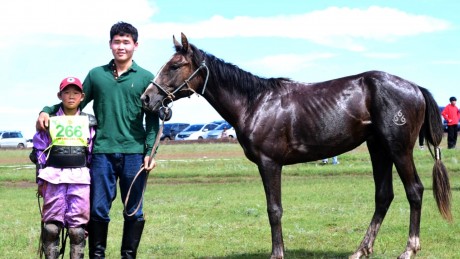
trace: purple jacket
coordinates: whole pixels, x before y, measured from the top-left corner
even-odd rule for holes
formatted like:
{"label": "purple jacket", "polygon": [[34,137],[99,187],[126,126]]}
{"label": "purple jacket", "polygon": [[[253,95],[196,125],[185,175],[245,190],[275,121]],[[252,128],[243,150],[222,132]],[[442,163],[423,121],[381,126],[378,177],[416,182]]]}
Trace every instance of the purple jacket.
{"label": "purple jacket", "polygon": [[[76,184],[90,184],[90,177],[89,168],[85,167],[77,168],[61,168],[47,167],[43,168],[46,163],[46,158],[47,154],[43,152],[51,143],[51,138],[48,132],[42,131],[37,131],[33,138],[33,146],[37,150],[36,154],[38,162],[41,166],[41,168],[38,172],[38,185],[42,184],[42,180],[55,184],[65,183]],[[88,141],[89,154],[88,154],[87,159],[88,165],[91,161],[91,155],[93,146],[93,142],[95,134],[95,127],[90,127],[90,137]],[[60,116],[65,115],[61,107],[55,115]],[[77,115],[79,115],[81,111],[77,111]]]}

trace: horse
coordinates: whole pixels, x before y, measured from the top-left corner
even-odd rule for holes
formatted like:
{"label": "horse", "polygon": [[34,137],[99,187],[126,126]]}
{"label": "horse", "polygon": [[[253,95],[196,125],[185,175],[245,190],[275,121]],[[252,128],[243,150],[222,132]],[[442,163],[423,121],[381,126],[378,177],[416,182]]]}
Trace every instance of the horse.
{"label": "horse", "polygon": [[440,144],[443,134],[442,123],[436,101],[428,90],[400,77],[380,71],[371,71],[323,82],[303,83],[286,78],[262,78],[214,56],[189,43],[187,38],[182,32],[180,44],[173,35],[175,53],[161,68],[141,97],[144,109],[151,112],[168,111],[171,102],[196,93],[202,95],[219,114],[235,128],[238,140],[247,158],[257,165],[262,180],[266,198],[268,218],[270,223],[272,244],[271,258],[284,258],[284,247],[281,220],[283,213],[281,194],[281,175],[283,165],[307,162],[338,155],[351,150],[366,142],[370,154],[375,188],[375,210],[366,233],[359,246],[349,258],[359,258],[371,255],[376,236],[394,197],[392,171],[394,165],[404,186],[410,209],[409,237],[405,249],[399,258],[410,258],[420,250],[420,224],[424,187],[417,173],[413,157],[413,149],[420,130],[423,124],[429,149],[434,161],[433,172],[433,193],[440,213],[445,220],[451,221],[451,194],[448,173],[441,159]]}

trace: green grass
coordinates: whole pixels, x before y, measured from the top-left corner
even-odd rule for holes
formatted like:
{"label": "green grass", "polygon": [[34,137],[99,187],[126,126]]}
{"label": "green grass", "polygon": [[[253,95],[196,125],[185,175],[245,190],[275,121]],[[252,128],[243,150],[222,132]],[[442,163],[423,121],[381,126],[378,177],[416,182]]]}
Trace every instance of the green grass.
{"label": "green grass", "polygon": [[[262,183],[255,165],[246,160],[238,144],[220,143],[221,144],[162,145],[157,156],[158,166],[149,176],[149,183],[145,196],[146,226],[137,258],[268,258],[271,251],[271,238]],[[340,165],[321,166],[319,161],[288,166],[283,169],[283,233],[287,258],[345,258],[356,249],[365,233],[373,212],[374,188],[368,152],[364,146],[340,156]],[[28,160],[28,150],[0,150],[0,192],[2,213],[0,217],[0,252],[1,258],[36,258],[40,219],[34,185],[35,173]],[[421,232],[421,249],[417,258],[456,258],[460,252],[458,248],[460,227],[457,219],[460,215],[460,209],[457,202],[460,198],[460,170],[458,150],[443,150],[443,160],[450,173],[453,198],[452,210],[454,218],[454,223],[444,222],[438,212],[432,195],[431,182],[431,172],[433,161],[427,150],[414,150],[417,169],[425,187]],[[409,207],[399,177],[394,173],[395,197],[375,243],[373,258],[395,258],[404,250],[407,240],[409,217]],[[107,258],[118,258],[122,227],[122,205],[119,197],[113,202],[107,252]]]}

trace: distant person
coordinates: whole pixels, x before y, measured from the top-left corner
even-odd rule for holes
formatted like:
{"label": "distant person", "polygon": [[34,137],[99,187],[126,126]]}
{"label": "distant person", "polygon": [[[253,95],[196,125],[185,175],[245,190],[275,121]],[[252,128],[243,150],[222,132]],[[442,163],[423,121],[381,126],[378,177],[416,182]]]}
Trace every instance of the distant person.
{"label": "distant person", "polygon": [[41,241],[41,249],[40,253],[45,255],[45,258],[58,258],[60,253],[59,246],[59,236],[62,229],[66,228],[68,232],[70,241],[70,258],[83,258],[85,245],[86,234],[85,230],[90,216],[90,174],[88,166],[91,161],[92,140],[95,135],[95,117],[82,113],[78,107],[85,96],[82,85],[79,79],[74,77],[68,77],[61,82],[58,94],[58,98],[62,101],[57,112],[51,115],[48,131],[38,131],[33,138],[33,150],[30,158],[37,166],[37,174],[38,194],[43,197]]}
{"label": "distant person", "polygon": [[225,126],[221,134],[221,138],[224,139],[228,138],[228,134],[227,129]]}
{"label": "distant person", "polygon": [[454,97],[449,98],[450,103],[443,109],[442,114],[443,118],[447,121],[447,133],[448,137],[447,139],[448,145],[448,149],[454,149],[456,146],[458,131],[458,124],[460,116],[460,112],[456,104],[457,99]]}
{"label": "distant person", "polygon": [[[335,156],[333,157],[332,158],[332,164],[335,165],[339,164],[338,158],[339,157]],[[322,161],[323,164],[328,164],[329,160],[328,158],[324,159]]]}
{"label": "distant person", "polygon": [[[129,198],[123,216],[123,227],[120,254],[122,258],[136,258],[145,223],[143,208],[143,197],[144,187],[147,180],[146,174],[142,173],[136,178],[137,173],[141,168],[145,172],[152,170],[156,164],[155,159],[150,157],[159,127],[159,118],[157,114],[145,112],[140,98],[154,77],[152,73],[139,66],[133,59],[133,55],[138,46],[138,30],[129,23],[119,22],[111,26],[109,44],[113,57],[108,63],[90,70],[83,83],[86,98],[82,104],[82,108],[92,100],[95,114],[98,123],[91,166],[91,192],[90,199],[91,203],[90,220],[88,227],[89,258],[105,258],[109,225],[111,218],[109,214],[118,192],[117,187],[118,182],[121,201],[125,202],[130,189]],[[37,121],[37,128],[41,129],[48,122],[48,113],[52,113],[56,107],[44,107]]]}

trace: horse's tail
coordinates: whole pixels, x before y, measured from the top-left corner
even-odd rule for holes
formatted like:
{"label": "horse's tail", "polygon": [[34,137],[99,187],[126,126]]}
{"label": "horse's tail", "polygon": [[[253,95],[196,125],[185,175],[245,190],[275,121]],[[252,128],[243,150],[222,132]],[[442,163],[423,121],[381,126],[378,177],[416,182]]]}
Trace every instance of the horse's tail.
{"label": "horse's tail", "polygon": [[[432,156],[435,160],[432,173],[433,181],[433,194],[442,217],[448,221],[452,221],[451,206],[451,191],[448,173],[446,168],[441,160],[441,151],[439,146],[442,140],[443,134],[443,127],[438,105],[429,91],[425,88],[419,87],[424,97],[426,106],[424,125],[424,132],[428,147]],[[434,150],[432,150],[430,144],[434,146]]]}

